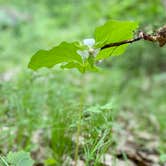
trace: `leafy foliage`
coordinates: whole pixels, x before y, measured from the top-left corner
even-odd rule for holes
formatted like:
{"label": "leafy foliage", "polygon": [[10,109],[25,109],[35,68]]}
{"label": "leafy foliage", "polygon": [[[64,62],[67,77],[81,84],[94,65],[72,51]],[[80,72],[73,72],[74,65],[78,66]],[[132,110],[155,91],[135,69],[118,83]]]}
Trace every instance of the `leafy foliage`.
{"label": "leafy foliage", "polygon": [[18,152],[9,152],[9,153],[6,158],[2,158],[2,156],[0,162],[1,166],[6,166],[10,165],[15,166],[32,166],[34,162],[31,158],[29,154],[29,153],[22,151]]}
{"label": "leafy foliage", "polygon": [[32,58],[30,63],[29,66],[31,68],[35,70],[41,67],[52,67],[57,64],[59,63],[68,62],[82,63],[82,59],[81,58],[76,52],[79,48],[76,44],[78,43],[74,42],[76,43],[72,43],[62,42],[59,46],[55,47],[50,50],[47,51],[43,50],[38,51]]}
{"label": "leafy foliage", "polygon": [[29,64],[29,68],[36,70],[42,67],[48,67],[48,68],[52,67],[57,64],[61,64],[62,69],[63,68],[77,68],[80,72],[84,73],[86,71],[97,71],[97,66],[96,68],[95,63],[99,60],[105,59],[111,55],[119,55],[123,53],[127,47],[127,44],[122,46],[108,48],[100,51],[101,47],[107,44],[129,39],[133,37],[133,31],[138,28],[138,24],[134,22],[126,21],[119,21],[111,20],[106,23],[102,26],[96,28],[95,33],[95,40],[93,39],[86,39],[81,43],[75,42],[71,43],[63,42],[59,45],[47,51],[43,50],[39,50],[35,55],[33,55]]}
{"label": "leafy foliage", "polygon": [[110,43],[118,42],[120,41],[129,39],[133,37],[133,32],[137,27],[138,29],[138,24],[136,22],[126,21],[118,21],[113,20],[106,22],[103,26],[97,27],[95,31],[95,39],[97,43],[100,47]]}
{"label": "leafy foliage", "polygon": [[[97,28],[96,27],[95,34],[95,39],[98,47],[101,47],[107,44],[112,43],[119,42],[125,40],[131,39],[133,36],[133,31],[138,28],[138,24],[136,22],[124,21],[117,21],[111,20],[104,24],[104,25]],[[110,56],[111,55],[118,55],[122,54],[125,50],[127,48],[128,44],[127,44],[117,47],[113,47],[102,50],[100,52],[97,56],[96,58],[97,60],[102,59],[104,59]]]}

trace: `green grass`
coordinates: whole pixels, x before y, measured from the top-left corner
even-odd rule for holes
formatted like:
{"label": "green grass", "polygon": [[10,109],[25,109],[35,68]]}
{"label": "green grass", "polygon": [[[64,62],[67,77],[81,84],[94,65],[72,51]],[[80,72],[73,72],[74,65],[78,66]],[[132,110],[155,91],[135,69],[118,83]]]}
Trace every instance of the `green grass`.
{"label": "green grass", "polygon": [[[63,71],[53,70],[49,72],[48,70],[43,70],[37,73],[28,72],[23,70],[14,78],[9,82],[1,83],[0,92],[0,105],[1,109],[0,116],[1,116],[0,123],[1,124],[0,147],[3,153],[14,150],[25,150],[40,153],[39,148],[43,147],[44,153],[41,157],[34,155],[38,160],[54,159],[58,166],[58,163],[62,163],[64,155],[73,158],[76,144],[75,139],[77,127],[77,122],[81,124],[80,138],[84,139],[79,149],[79,157],[85,158],[86,163],[94,162],[95,164],[99,164],[98,160],[102,154],[106,152],[114,141],[112,130],[112,126],[117,125],[116,117],[121,114],[126,110],[130,111],[137,123],[139,120],[139,130],[149,132],[156,135],[156,127],[152,120],[151,122],[149,117],[154,116],[159,127],[157,131],[160,138],[160,149],[163,154],[166,148],[164,143],[165,139],[165,125],[164,112],[165,108],[164,101],[165,97],[163,79],[164,75],[158,75],[151,78],[153,81],[146,87],[145,77],[133,78],[126,84],[125,81],[125,76],[123,72],[113,68],[111,71],[107,70],[97,74],[87,74],[83,85],[84,89],[80,88],[80,84],[81,76],[76,72]],[[82,118],[80,123],[79,119],[80,99],[81,95],[84,95],[83,112]],[[126,117],[130,122],[130,117]],[[124,88],[121,87],[125,84]]]}
{"label": "green grass", "polygon": [[[72,156],[75,148],[75,144],[72,140],[76,133],[76,127],[79,114],[80,96],[85,94],[85,101],[84,105],[85,113],[85,118],[83,117],[81,124],[81,135],[86,136],[89,143],[93,146],[93,141],[96,143],[99,138],[99,133],[107,131],[106,125],[112,121],[111,114],[111,108],[100,108],[100,103],[94,103],[97,101],[92,101],[96,107],[96,114],[95,109],[93,114],[87,110],[89,102],[86,95],[87,91],[82,91],[79,86],[80,76],[74,73],[69,78],[68,74],[55,71],[50,73],[46,72],[38,74],[28,73],[24,72],[20,74],[19,78],[7,83],[1,84],[1,125],[2,133],[0,138],[2,143],[0,146],[3,150],[6,147],[8,151],[13,149],[18,150],[22,149],[34,151],[39,146],[40,140],[37,145],[32,142],[37,140],[33,140],[33,136],[39,129],[42,133],[42,138],[46,148],[51,149],[49,154],[46,150],[45,159],[53,157],[61,164],[62,156],[66,154]],[[96,148],[103,150],[104,146]],[[86,89],[87,83],[84,84],[85,88]],[[88,139],[91,138],[92,142]],[[14,146],[15,143],[18,146]],[[91,137],[92,134],[93,140]]]}

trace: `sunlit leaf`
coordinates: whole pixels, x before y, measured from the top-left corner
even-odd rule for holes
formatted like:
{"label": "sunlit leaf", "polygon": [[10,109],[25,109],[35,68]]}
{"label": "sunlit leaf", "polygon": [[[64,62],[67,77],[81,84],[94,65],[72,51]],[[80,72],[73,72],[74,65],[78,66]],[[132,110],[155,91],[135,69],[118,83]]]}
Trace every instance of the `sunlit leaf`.
{"label": "sunlit leaf", "polygon": [[76,62],[81,64],[82,63],[82,59],[80,55],[77,52],[78,48],[79,50],[80,48],[77,42],[70,43],[64,42],[61,43],[61,44],[47,51],[45,50],[40,50],[34,55],[32,57],[28,66],[30,68],[34,70],[36,70],[42,67],[46,67],[50,68],[57,64],[65,62]]}
{"label": "sunlit leaf", "polygon": [[63,68],[73,69],[71,68],[76,68],[82,73],[84,73],[84,69],[85,70],[83,65],[79,63],[75,62],[70,62],[66,64],[63,64],[62,63],[61,68],[65,69]]}
{"label": "sunlit leaf", "polygon": [[105,45],[106,44],[113,43],[125,40],[130,39],[133,37],[133,32],[138,28],[138,24],[136,22],[126,21],[118,21],[112,20],[105,23],[105,24],[101,26],[96,28],[95,33],[95,40],[98,47],[101,47]]}
{"label": "sunlit leaf", "polygon": [[96,60],[101,60],[107,58],[112,55],[118,55],[116,56],[123,54],[126,49],[128,45],[129,44],[124,44],[126,45],[122,45],[117,47],[113,47],[101,50],[98,55],[97,54]]}
{"label": "sunlit leaf", "polygon": [[[133,37],[133,31],[137,29],[138,28],[138,24],[136,22],[126,21],[118,21],[112,20],[107,22],[102,26],[98,27],[97,27],[95,31],[95,35],[96,47],[99,48],[100,48],[107,44],[114,43],[130,39],[134,38]],[[103,59],[108,57],[111,55],[119,55],[123,53],[127,47],[128,44],[124,45],[117,47],[106,48],[106,49],[99,51],[101,52],[97,55],[96,60]]]}

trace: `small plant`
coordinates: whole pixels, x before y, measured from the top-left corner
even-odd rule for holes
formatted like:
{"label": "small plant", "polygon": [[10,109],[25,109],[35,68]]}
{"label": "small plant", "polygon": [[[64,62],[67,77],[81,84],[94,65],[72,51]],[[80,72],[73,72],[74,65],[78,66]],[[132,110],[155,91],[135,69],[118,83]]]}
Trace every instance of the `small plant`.
{"label": "small plant", "polygon": [[[29,63],[28,67],[31,69],[36,70],[40,68],[45,67],[50,68],[58,64],[62,69],[71,69],[75,68],[82,73],[89,72],[87,71],[95,72],[99,71],[98,63],[102,60],[106,59],[112,55],[121,55],[126,49],[129,44],[138,41],[142,39],[154,42],[158,42],[160,46],[164,46],[166,42],[166,34],[165,27],[161,28],[155,35],[150,35],[143,32],[140,32],[137,37],[134,38],[134,34],[133,32],[137,30],[138,26],[138,22],[126,21],[120,21],[112,20],[107,22],[103,25],[96,28],[94,34],[94,38],[84,39],[82,43],[77,41],[69,43],[65,41],[54,47],[49,50],[40,50],[35,54],[32,57]],[[79,150],[79,139],[82,128],[81,123],[82,123],[84,104],[84,100],[85,96],[82,95],[80,98],[80,106],[78,124],[77,122],[76,144],[74,157],[75,159],[75,165],[77,165],[78,156]],[[84,74],[83,74],[80,86],[83,91],[84,88]]]}
{"label": "small plant", "polygon": [[0,165],[3,166],[11,166],[9,165],[14,166],[32,166],[34,162],[31,158],[29,153],[22,151],[18,152],[9,152],[9,154],[5,157],[1,157],[0,155]]}
{"label": "small plant", "polygon": [[77,41],[70,43],[65,41],[49,50],[40,50],[35,54],[32,57],[28,66],[30,68],[34,70],[44,67],[50,68],[60,63],[60,68],[69,68],[67,69],[77,68],[81,73],[85,73],[87,71],[97,71],[99,68],[95,65],[100,61],[107,58],[112,55],[119,55],[123,53],[126,49],[129,43],[133,43],[142,39],[149,41],[158,42],[161,48],[163,46],[166,44],[166,26],[159,29],[155,35],[150,35],[143,32],[140,32],[136,38],[133,38],[134,32],[138,28],[138,24],[136,22],[126,21],[118,21],[112,20],[107,22],[102,26],[97,27],[94,34],[94,38],[88,39],[84,39],[82,43]]}
{"label": "small plant", "polygon": [[74,42],[70,43],[66,42],[62,42],[60,45],[56,46],[51,49],[47,51],[43,50],[39,50],[35,55],[33,55],[29,64],[28,67],[34,70],[36,70],[42,67],[46,67],[50,68],[58,64],[60,64],[61,68],[66,68],[70,69],[73,68],[77,68],[81,73],[85,73],[87,71],[96,71],[99,69],[96,65],[99,61],[109,57],[111,55],[119,55],[123,53],[127,47],[128,45],[127,43],[123,45],[116,46],[112,46],[105,48],[107,46],[111,43],[115,43],[129,39],[133,38],[133,31],[134,31],[138,28],[138,24],[136,22],[124,21],[123,22],[119,21],[115,21],[111,20],[113,21],[109,21],[102,26],[96,28],[94,35],[94,38],[90,39],[84,39],[83,42]]}

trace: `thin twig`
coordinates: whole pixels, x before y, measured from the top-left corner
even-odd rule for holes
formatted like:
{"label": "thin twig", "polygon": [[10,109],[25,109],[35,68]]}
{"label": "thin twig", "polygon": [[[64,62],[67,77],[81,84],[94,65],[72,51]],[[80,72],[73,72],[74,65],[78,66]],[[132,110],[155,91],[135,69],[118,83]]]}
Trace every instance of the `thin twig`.
{"label": "thin twig", "polygon": [[125,40],[119,42],[111,43],[107,44],[102,47],[101,46],[101,50],[108,48],[120,46],[122,45],[131,43],[136,42],[140,40],[144,40],[154,42],[158,42],[160,47],[163,47],[166,43],[166,25],[162,27],[156,32],[156,34],[155,35],[147,34],[141,31],[138,35],[139,36],[133,39]]}
{"label": "thin twig", "polygon": [[128,40],[126,40],[122,41],[108,44],[102,47],[101,50],[104,49],[112,47],[119,46],[125,44],[132,43],[140,40],[143,39],[141,36],[134,39]]}

